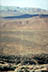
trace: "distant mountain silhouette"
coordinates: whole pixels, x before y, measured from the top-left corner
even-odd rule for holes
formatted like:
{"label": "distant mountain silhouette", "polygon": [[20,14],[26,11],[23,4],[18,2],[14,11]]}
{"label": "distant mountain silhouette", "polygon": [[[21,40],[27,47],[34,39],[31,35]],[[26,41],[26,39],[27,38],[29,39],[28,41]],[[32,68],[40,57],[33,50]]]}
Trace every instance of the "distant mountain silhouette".
{"label": "distant mountain silhouette", "polygon": [[17,19],[24,18],[29,18],[37,16],[42,17],[48,17],[48,14],[33,14],[35,15],[29,14],[23,14],[25,15],[15,16],[10,16],[2,17],[6,19],[10,19],[19,18]]}
{"label": "distant mountain silhouette", "polygon": [[[26,14],[31,14],[31,15],[34,15],[34,14],[48,14],[48,10],[45,10],[45,9],[40,9],[40,8],[27,8],[25,7],[25,8],[21,8],[21,7],[15,7],[15,6],[0,6],[0,13],[1,13],[1,17],[5,17],[5,16],[20,16],[20,15],[24,15],[25,14],[25,16],[28,16],[28,15],[26,15]],[[29,17],[30,17],[30,16]]]}

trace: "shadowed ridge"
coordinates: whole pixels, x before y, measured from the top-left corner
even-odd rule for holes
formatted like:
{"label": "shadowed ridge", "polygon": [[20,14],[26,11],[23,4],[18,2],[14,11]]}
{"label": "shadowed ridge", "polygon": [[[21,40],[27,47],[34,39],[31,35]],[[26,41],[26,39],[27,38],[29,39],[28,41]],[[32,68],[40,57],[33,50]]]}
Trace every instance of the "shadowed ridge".
{"label": "shadowed ridge", "polygon": [[10,19],[19,18],[17,19],[24,18],[29,18],[37,16],[42,17],[48,17],[48,14],[33,14],[35,15],[29,14],[23,14],[25,15],[15,16],[7,16],[2,18],[6,19]]}

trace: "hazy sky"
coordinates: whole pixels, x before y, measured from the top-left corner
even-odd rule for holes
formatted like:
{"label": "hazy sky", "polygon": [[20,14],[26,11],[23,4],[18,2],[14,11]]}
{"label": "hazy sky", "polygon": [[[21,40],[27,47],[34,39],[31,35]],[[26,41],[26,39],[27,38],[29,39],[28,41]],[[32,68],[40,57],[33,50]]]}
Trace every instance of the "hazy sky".
{"label": "hazy sky", "polygon": [[32,7],[37,8],[48,9],[48,0],[1,0],[0,2],[1,4],[0,5],[10,6],[14,6],[25,7]]}

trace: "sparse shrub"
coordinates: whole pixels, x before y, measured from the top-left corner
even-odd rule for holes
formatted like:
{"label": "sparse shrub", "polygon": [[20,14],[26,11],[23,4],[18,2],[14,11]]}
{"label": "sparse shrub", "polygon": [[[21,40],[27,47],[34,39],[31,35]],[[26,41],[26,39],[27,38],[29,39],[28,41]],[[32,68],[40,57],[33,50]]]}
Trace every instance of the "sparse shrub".
{"label": "sparse shrub", "polygon": [[0,67],[0,71],[9,71],[13,70],[14,71],[16,67],[6,66],[2,67],[1,65]]}

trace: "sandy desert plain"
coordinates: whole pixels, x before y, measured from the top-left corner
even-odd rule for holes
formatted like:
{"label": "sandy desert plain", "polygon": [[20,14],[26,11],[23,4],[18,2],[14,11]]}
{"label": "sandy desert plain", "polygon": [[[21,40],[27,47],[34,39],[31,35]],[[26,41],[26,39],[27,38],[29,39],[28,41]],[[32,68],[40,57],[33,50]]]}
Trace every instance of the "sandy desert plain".
{"label": "sandy desert plain", "polygon": [[0,18],[0,72],[48,72],[48,17],[40,17],[40,14],[39,16],[35,16],[30,18],[26,18],[14,19],[10,19]]}

